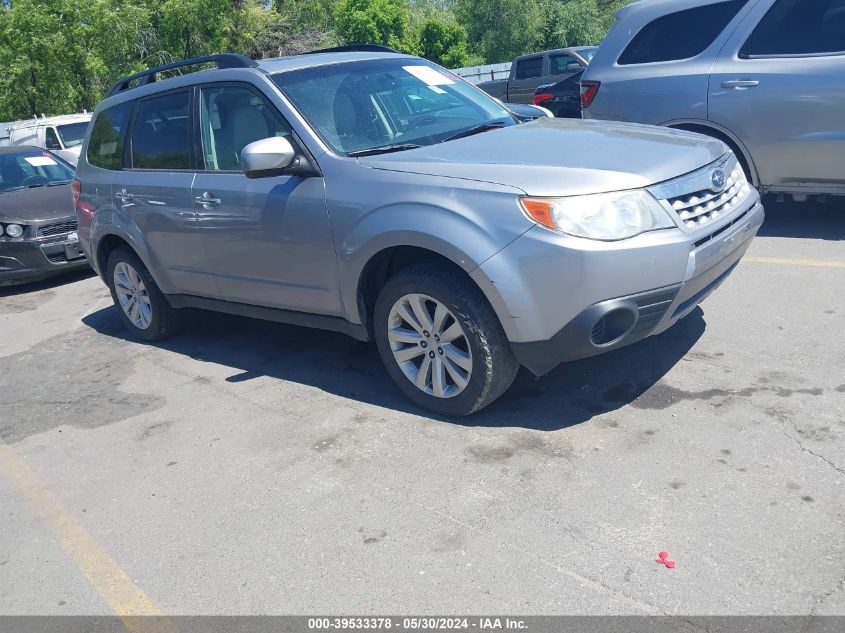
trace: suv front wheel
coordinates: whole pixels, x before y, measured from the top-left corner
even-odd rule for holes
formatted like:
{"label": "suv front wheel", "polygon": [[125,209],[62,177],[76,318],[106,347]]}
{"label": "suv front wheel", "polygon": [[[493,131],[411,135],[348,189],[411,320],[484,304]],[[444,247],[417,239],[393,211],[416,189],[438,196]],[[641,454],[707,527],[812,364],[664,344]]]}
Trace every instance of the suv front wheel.
{"label": "suv front wheel", "polygon": [[184,320],[182,311],[171,307],[146,268],[137,255],[126,247],[118,247],[110,254],[106,268],[106,279],[113,299],[123,323],[134,337],[146,341],[155,341],[164,339],[177,332],[183,326]]}
{"label": "suv front wheel", "polygon": [[401,390],[416,404],[440,414],[457,417],[471,414],[490,404],[510,386],[519,367],[496,315],[480,291],[463,272],[438,263],[420,263],[402,270],[388,280],[377,299],[374,315],[375,338],[382,359],[391,377]]}

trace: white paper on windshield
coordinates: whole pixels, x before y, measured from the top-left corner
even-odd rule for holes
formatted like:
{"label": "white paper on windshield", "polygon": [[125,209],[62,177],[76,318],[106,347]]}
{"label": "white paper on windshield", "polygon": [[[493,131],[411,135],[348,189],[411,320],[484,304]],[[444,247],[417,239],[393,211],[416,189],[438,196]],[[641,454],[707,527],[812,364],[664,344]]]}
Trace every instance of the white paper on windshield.
{"label": "white paper on windshield", "polygon": [[38,156],[36,157],[24,157],[24,160],[32,166],[36,167],[47,166],[53,166],[57,165],[56,161],[51,158],[47,156]]}
{"label": "white paper on windshield", "polygon": [[429,89],[434,92],[438,94],[447,94],[447,92],[441,88],[437,86],[428,86]]}
{"label": "white paper on windshield", "polygon": [[425,83],[429,86],[451,85],[455,82],[445,75],[435,69],[428,66],[405,66],[403,69]]}

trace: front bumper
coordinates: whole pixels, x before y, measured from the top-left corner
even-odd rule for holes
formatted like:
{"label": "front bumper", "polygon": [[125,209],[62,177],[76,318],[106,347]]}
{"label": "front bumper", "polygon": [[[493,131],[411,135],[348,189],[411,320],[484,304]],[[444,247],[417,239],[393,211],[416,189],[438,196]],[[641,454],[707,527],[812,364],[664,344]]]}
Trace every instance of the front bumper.
{"label": "front bumper", "polygon": [[[537,375],[544,375],[562,362],[584,358],[622,347],[663,331],[688,314],[729,276],[745,253],[763,222],[764,210],[758,199],[750,208],[703,236],[673,231],[670,238],[657,232],[624,246],[586,245],[594,250],[545,249],[530,241],[517,246],[518,240],[509,247],[515,249],[510,253],[502,252],[481,266],[473,276],[487,293],[502,321],[514,352],[520,363]],[[520,288],[503,273],[506,265],[528,268]],[[543,267],[540,283],[536,282],[534,264]],[[554,288],[556,278],[571,280]]]}
{"label": "front bumper", "polygon": [[0,286],[10,285],[35,281],[63,273],[88,267],[88,262],[79,247],[78,239],[69,239],[68,234],[51,239],[33,240],[0,240]]}

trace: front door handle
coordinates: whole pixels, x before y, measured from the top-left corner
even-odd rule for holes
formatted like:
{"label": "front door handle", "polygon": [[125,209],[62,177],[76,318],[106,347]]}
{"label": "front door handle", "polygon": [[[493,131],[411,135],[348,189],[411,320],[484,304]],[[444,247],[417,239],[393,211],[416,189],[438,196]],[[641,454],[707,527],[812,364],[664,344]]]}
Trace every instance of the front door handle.
{"label": "front door handle", "polygon": [[134,201],[134,195],[130,193],[125,189],[123,189],[115,194],[117,199],[124,203],[128,203]]}
{"label": "front door handle", "polygon": [[722,88],[731,89],[745,89],[754,87],[758,86],[760,82],[756,80],[732,80],[728,81],[725,81],[721,83]]}
{"label": "front door handle", "polygon": [[218,206],[221,204],[221,200],[215,197],[212,193],[208,192],[204,192],[201,196],[194,196],[194,202],[203,206],[207,208],[212,207]]}

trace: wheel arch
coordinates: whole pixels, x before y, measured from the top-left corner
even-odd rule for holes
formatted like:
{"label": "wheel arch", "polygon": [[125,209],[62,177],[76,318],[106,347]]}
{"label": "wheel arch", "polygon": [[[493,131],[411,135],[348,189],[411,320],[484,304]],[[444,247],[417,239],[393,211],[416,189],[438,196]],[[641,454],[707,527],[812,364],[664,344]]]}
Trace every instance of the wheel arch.
{"label": "wheel arch", "polygon": [[726,128],[710,121],[695,119],[687,120],[683,119],[664,122],[662,126],[698,133],[716,138],[726,143],[736,155],[749,175],[752,183],[756,188],[761,186],[759,174],[756,164],[748,149],[739,137]]}
{"label": "wheel arch", "polygon": [[355,286],[355,301],[356,315],[364,326],[370,339],[373,340],[373,313],[379,292],[393,275],[408,267],[421,262],[437,262],[459,272],[484,295],[484,291],[469,273],[478,266],[466,266],[467,260],[456,256],[452,253],[448,255],[430,245],[426,246],[411,245],[406,243],[383,247],[370,255],[358,274]]}

